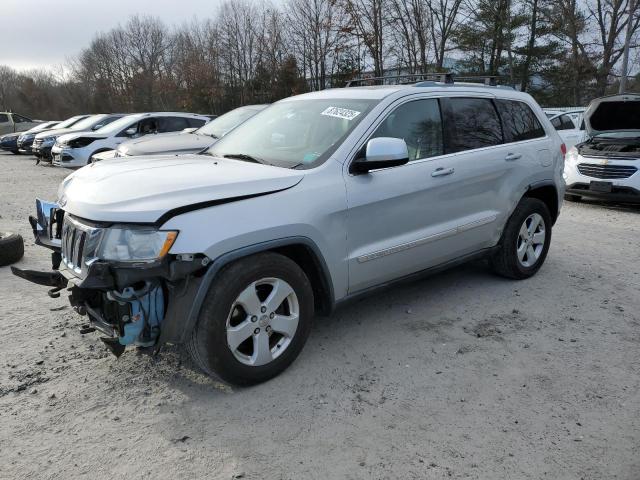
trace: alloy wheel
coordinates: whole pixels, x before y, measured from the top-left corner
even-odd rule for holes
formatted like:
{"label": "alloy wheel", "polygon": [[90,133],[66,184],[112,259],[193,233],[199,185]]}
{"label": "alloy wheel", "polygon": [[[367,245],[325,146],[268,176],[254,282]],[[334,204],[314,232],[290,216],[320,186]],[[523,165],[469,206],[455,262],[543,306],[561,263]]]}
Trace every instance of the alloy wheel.
{"label": "alloy wheel", "polygon": [[516,250],[519,262],[523,266],[527,268],[532,267],[538,260],[543,252],[546,238],[545,223],[543,217],[537,213],[533,213],[526,218],[520,229],[517,240]]}
{"label": "alloy wheel", "polygon": [[300,314],[298,298],[292,287],[284,280],[277,278],[264,278],[250,284],[240,293],[231,306],[226,325],[227,344],[237,360],[246,365],[253,366],[259,366],[268,364],[280,356],[291,343],[297,329]]}

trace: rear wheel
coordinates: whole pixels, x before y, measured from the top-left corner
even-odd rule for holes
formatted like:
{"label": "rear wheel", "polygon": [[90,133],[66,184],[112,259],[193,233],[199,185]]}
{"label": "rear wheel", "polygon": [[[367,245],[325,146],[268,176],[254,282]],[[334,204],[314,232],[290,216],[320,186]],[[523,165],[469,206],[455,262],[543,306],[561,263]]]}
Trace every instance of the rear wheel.
{"label": "rear wheel", "polygon": [[308,278],[297,264],[285,256],[269,252],[244,258],[224,268],[210,288],[188,346],[194,361],[207,373],[232,384],[245,385],[263,382],[279,374],[291,364],[303,347],[309,334],[313,315],[313,292]]}
{"label": "rear wheel", "polygon": [[518,205],[508,221],[502,236],[499,247],[490,260],[492,266],[495,272],[503,276],[514,279],[524,279],[533,276],[543,264],[549,249],[552,230],[552,222],[550,213],[545,203],[535,198],[523,198]]}

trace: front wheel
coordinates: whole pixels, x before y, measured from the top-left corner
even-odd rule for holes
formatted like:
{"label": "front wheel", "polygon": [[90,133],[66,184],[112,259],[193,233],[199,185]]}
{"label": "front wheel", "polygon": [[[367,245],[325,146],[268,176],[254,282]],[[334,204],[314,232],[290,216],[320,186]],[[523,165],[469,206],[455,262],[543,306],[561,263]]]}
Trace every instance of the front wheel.
{"label": "front wheel", "polygon": [[248,385],[263,382],[277,375],[287,368],[299,354],[309,334],[314,312],[313,292],[309,280],[301,268],[289,258],[276,253],[268,252],[241,259],[224,268],[211,286],[201,310],[197,325],[192,333],[188,348],[196,364],[206,372],[231,384]]}
{"label": "front wheel", "polygon": [[508,221],[503,233],[502,238],[497,250],[490,259],[491,264],[495,272],[508,278],[517,279],[523,279],[531,277],[540,269],[547,255],[551,239],[552,227],[552,219],[546,204],[540,200],[533,198],[523,198],[517,206]]}

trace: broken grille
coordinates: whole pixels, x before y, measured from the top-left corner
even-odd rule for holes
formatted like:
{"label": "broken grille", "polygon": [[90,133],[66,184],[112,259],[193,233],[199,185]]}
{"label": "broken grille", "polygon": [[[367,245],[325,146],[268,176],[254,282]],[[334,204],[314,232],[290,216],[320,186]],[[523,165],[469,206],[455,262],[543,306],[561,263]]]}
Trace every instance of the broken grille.
{"label": "broken grille", "polygon": [[65,215],[62,231],[61,240],[61,251],[62,261],[66,267],[74,272],[78,275],[83,276],[89,263],[94,257],[95,252],[102,229],[96,228],[81,224]]}
{"label": "broken grille", "polygon": [[634,174],[637,170],[637,168],[633,166],[623,165],[608,165],[594,164],[580,163],[578,167],[579,172],[583,175],[595,178],[604,179],[616,179],[627,178]]}

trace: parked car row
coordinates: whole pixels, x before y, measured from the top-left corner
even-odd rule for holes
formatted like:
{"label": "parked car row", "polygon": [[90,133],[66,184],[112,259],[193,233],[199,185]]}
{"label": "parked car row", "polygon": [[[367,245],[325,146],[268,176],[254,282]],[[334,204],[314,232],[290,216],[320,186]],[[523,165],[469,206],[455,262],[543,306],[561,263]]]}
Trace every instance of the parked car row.
{"label": "parked car row", "polygon": [[78,115],[61,122],[48,122],[42,123],[26,131],[8,134],[0,137],[0,148],[15,153],[33,154],[40,160],[50,161],[56,166],[75,168],[84,166],[92,162],[117,157],[156,154],[181,154],[201,152],[234,128],[267,106],[265,105],[251,105],[235,109],[219,117],[195,114],[175,112],[160,112],[132,114],[108,114]]}

